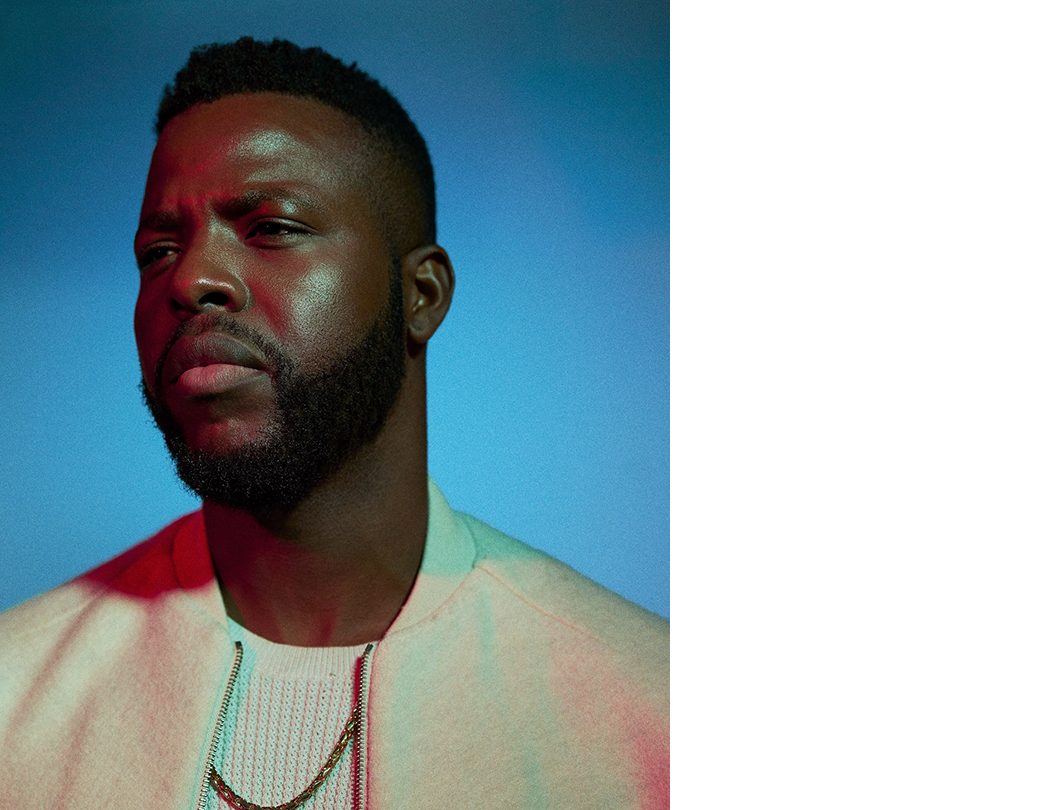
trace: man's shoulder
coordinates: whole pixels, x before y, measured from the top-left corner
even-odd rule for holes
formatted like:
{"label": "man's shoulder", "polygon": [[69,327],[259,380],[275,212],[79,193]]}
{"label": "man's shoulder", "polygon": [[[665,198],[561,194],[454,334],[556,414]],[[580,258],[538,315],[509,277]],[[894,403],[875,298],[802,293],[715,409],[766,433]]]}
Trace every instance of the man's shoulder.
{"label": "man's shoulder", "polygon": [[587,636],[610,648],[632,652],[649,664],[655,661],[667,668],[669,627],[666,620],[611,591],[557,559],[465,513],[456,513],[460,521],[472,535],[476,549],[475,570],[490,578],[498,588],[509,592],[519,605],[538,614],[564,631]]}
{"label": "man's shoulder", "polygon": [[90,608],[98,606],[98,601],[132,603],[174,587],[175,579],[172,562],[172,542],[179,529],[194,517],[194,513],[175,520],[151,536],[92,569],[50,590],[44,592],[0,613],[0,637],[4,645],[34,638],[39,640],[48,635],[48,628],[65,625]]}

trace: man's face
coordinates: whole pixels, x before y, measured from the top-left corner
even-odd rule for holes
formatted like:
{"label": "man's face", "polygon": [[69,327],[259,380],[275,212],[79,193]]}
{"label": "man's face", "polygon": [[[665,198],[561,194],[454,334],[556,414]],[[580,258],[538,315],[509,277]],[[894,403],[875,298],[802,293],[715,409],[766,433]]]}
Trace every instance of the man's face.
{"label": "man's face", "polygon": [[378,433],[399,391],[404,361],[404,335],[398,274],[365,182],[371,152],[366,136],[342,114],[318,102],[275,94],[236,95],[193,107],[170,121],[158,141],[149,173],[135,247],[142,276],[134,321],[145,396],[185,481],[202,496],[245,508],[292,506],[323,477]]}

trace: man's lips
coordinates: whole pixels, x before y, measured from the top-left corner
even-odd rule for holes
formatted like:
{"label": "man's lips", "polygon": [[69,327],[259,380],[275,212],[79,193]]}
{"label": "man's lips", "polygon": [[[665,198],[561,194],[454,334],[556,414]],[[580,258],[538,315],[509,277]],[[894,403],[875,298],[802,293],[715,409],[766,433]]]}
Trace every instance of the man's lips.
{"label": "man's lips", "polygon": [[267,370],[263,358],[257,350],[233,337],[215,331],[199,335],[182,337],[176,341],[164,361],[160,373],[163,383],[186,389],[184,393],[214,393]]}

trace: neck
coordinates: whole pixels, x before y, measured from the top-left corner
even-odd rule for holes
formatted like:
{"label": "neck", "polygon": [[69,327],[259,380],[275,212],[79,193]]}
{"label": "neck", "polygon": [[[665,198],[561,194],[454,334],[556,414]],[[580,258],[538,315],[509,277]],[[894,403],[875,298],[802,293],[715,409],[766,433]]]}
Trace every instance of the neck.
{"label": "neck", "polygon": [[279,643],[301,646],[346,646],[381,639],[396,616],[412,587],[422,555],[427,529],[428,507],[425,410],[410,418],[395,407],[378,439],[338,469],[299,505],[284,513],[251,513],[207,501],[202,506],[211,554],[228,615],[257,635]]}

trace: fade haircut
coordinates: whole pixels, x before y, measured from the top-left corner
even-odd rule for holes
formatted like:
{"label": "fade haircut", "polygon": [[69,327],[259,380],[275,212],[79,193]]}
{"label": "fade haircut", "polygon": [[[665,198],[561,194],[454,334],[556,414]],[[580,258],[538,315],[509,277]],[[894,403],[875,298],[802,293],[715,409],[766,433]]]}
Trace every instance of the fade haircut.
{"label": "fade haircut", "polygon": [[[377,203],[385,219],[406,218],[418,221],[412,224],[383,222],[395,251],[413,249],[416,244],[397,244],[403,237],[400,230],[413,231],[422,243],[436,243],[436,216],[434,174],[426,143],[408,114],[393,95],[354,63],[347,65],[318,47],[302,48],[286,40],[257,41],[248,36],[229,44],[217,43],[195,47],[173,82],[165,87],[156,116],[155,131],[158,136],[170,120],[196,104],[212,102],[233,94],[272,92],[316,100],[345,113],[362,127],[377,148],[395,163],[394,182],[378,182]],[[388,185],[400,187],[395,200],[385,199]]]}

